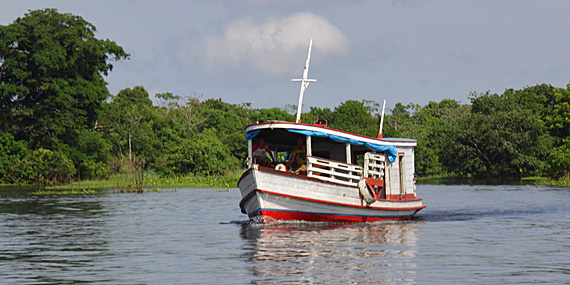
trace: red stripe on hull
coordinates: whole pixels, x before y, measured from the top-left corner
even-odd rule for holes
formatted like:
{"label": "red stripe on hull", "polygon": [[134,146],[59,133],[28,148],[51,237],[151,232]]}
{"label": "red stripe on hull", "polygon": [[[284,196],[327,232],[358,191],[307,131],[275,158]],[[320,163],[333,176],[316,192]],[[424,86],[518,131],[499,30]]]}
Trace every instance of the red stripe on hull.
{"label": "red stripe on hull", "polygon": [[416,210],[411,216],[395,217],[380,217],[368,216],[370,217],[362,216],[338,215],[320,214],[304,213],[300,212],[269,210],[260,210],[256,216],[262,216],[263,222],[268,223],[274,222],[278,220],[299,220],[317,222],[353,222],[360,223],[367,222],[390,221],[398,221],[407,220],[413,217],[419,210]]}

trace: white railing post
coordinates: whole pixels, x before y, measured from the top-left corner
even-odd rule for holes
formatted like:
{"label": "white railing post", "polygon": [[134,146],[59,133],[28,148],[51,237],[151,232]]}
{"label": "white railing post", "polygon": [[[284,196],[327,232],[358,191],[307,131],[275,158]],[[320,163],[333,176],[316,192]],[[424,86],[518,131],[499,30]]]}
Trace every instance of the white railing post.
{"label": "white railing post", "polygon": [[247,163],[248,169],[251,168],[251,167],[253,163],[252,146],[252,139],[249,139],[248,142],[248,152]]}
{"label": "white railing post", "polygon": [[[307,158],[311,156],[312,156],[312,149],[311,140],[312,142],[311,136],[306,136],[306,140],[305,145]],[[310,160],[308,159],[306,160],[307,168],[307,175],[310,176],[313,174],[312,169],[312,164]]]}
{"label": "white railing post", "polygon": [[311,136],[306,136],[306,152],[307,156],[312,156],[312,149],[311,140]]}

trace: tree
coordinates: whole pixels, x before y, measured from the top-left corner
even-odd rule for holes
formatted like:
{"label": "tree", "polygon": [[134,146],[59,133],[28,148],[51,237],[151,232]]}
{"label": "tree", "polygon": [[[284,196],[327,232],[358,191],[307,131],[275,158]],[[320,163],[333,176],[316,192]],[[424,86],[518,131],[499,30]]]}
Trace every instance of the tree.
{"label": "tree", "polygon": [[250,123],[265,122],[271,120],[286,121],[291,122],[295,120],[295,116],[290,114],[286,111],[279,108],[276,107],[268,109],[256,109],[251,112],[249,116]]}
{"label": "tree", "polygon": [[12,179],[8,182],[23,182],[47,185],[53,185],[68,182],[75,173],[76,171],[72,161],[65,156],[62,152],[49,150],[41,148],[34,151],[21,160],[19,160],[13,168]]}
{"label": "tree", "polygon": [[546,173],[551,177],[557,179],[570,175],[570,138],[562,140],[562,145],[558,147],[553,148],[548,154],[546,161],[547,161],[547,166]]}
{"label": "tree", "polygon": [[11,134],[0,131],[0,181],[12,181],[16,179],[12,175],[14,171],[14,166],[18,164],[21,160],[27,156],[29,152],[25,143],[21,141],[15,141]]}
{"label": "tree", "polygon": [[130,55],[113,41],[95,38],[96,27],[80,17],[69,14],[61,14],[55,9],[31,11],[9,25],[0,27],[0,128],[13,134],[16,140],[27,140],[32,149],[44,148],[59,149],[62,144],[74,145],[73,139],[84,129],[93,128],[102,103],[109,95],[103,76],[112,70],[113,66],[109,61],[127,59]]}
{"label": "tree", "polygon": [[469,106],[460,106],[459,102],[451,99],[445,99],[440,102],[431,101],[425,106],[418,110],[415,114],[417,125],[413,125],[412,130],[412,138],[418,139],[418,144],[416,148],[416,171],[418,175],[436,175],[445,173],[445,167],[441,159],[449,147],[451,137],[455,133],[451,133],[446,136],[441,135],[449,130],[457,130],[457,123],[469,113]]}
{"label": "tree", "polygon": [[205,131],[192,137],[192,139],[184,139],[180,138],[169,146],[167,150],[167,157],[163,167],[159,170],[162,174],[167,176],[184,175],[191,173],[203,175],[223,175],[229,170],[236,168],[238,161],[229,151],[227,147],[218,138],[217,134],[213,130],[207,129]]}
{"label": "tree", "polygon": [[334,113],[334,118],[329,124],[330,127],[341,130],[354,133],[373,137],[377,136],[379,127],[378,122],[380,121],[373,117],[373,112],[377,110],[377,105],[372,101],[362,100],[364,101],[347,100],[335,108]]}
{"label": "tree", "polygon": [[105,103],[105,110],[101,113],[97,129],[102,131],[105,135],[104,137],[109,141],[117,162],[123,162],[124,157],[126,164],[120,163],[114,165],[116,170],[120,171],[121,166],[130,167],[137,156],[150,164],[154,164],[158,157],[162,155],[163,143],[159,137],[162,133],[164,129],[170,130],[174,127],[168,124],[167,115],[165,111],[153,106],[148,93],[143,86],[136,86],[133,88],[127,88],[120,91],[116,96],[112,96],[112,102]]}
{"label": "tree", "polygon": [[127,88],[120,91],[114,98],[114,102],[115,102],[124,106],[134,106],[138,105],[147,106],[152,106],[152,101],[149,97],[149,95],[145,88],[141,86],[135,86],[133,89]]}
{"label": "tree", "polygon": [[[231,104],[223,102],[221,99],[208,99],[202,103],[200,108],[202,116],[206,118],[200,129],[202,131],[205,129],[215,130],[219,139],[228,149],[231,154],[240,162],[245,166],[247,155],[247,141],[244,134],[244,128],[251,123],[248,118],[251,110],[242,105]],[[276,117],[283,117],[282,113],[280,112]]]}
{"label": "tree", "polygon": [[301,118],[303,123],[312,124],[318,119],[321,120],[326,120],[328,124],[329,123],[332,123],[334,119],[334,113],[329,108],[311,107],[310,108],[310,112],[303,114],[302,114]]}
{"label": "tree", "polygon": [[539,174],[546,167],[544,157],[552,147],[553,141],[552,137],[547,134],[541,119],[547,111],[543,109],[551,103],[542,85],[515,91],[507,89],[502,95],[486,93],[478,94],[472,94],[472,106],[470,116],[458,120],[461,124],[455,129],[449,129],[446,133],[454,142],[447,145],[443,160],[457,173],[465,175],[482,176],[523,177]]}
{"label": "tree", "polygon": [[420,106],[412,103],[405,105],[399,102],[395,106],[391,111],[390,109],[390,114],[385,117],[383,129],[384,137],[393,137],[414,138],[414,130],[416,129],[415,125],[419,124],[416,114],[420,111]]}
{"label": "tree", "polygon": [[552,135],[557,137],[561,139],[570,138],[570,84],[568,84],[566,89],[556,89],[554,92],[554,103],[552,109],[552,113],[547,115],[545,119],[546,123],[546,126]]}

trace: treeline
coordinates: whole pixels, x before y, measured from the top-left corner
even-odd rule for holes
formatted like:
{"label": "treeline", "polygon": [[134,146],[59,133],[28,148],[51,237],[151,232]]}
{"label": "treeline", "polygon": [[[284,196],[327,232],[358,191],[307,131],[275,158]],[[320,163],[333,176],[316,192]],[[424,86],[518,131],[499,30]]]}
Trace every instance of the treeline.
{"label": "treeline", "polygon": [[[72,141],[76,144],[65,143],[44,145],[29,138],[19,139],[4,130],[1,134],[0,178],[5,182],[59,183],[71,178],[106,179],[112,174],[132,171],[133,164],[144,162],[143,169],[165,176],[196,174],[203,175],[223,175],[229,171],[245,167],[247,152],[243,130],[248,124],[273,120],[294,121],[294,116],[287,111],[295,108],[254,109],[250,104],[230,104],[218,99],[201,100],[196,96],[179,97],[169,93],[157,95],[159,105],[153,104],[147,91],[141,86],[122,90],[107,102],[102,102],[102,108],[91,128],[80,130]],[[569,117],[570,89],[560,89],[544,84],[517,90],[508,90],[502,94],[472,94],[470,104],[462,104],[450,99],[430,103],[425,106],[397,104],[385,117],[384,137],[407,137],[417,139],[416,158],[416,173],[419,177],[433,175],[454,175],[462,177],[502,177],[519,179],[530,176],[545,176],[557,179],[570,174],[570,148]],[[327,120],[329,127],[373,137],[377,135],[380,118],[379,103],[367,100],[359,101],[348,100],[333,109],[312,107],[302,115],[302,123],[312,123],[318,118]]]}
{"label": "treeline", "polygon": [[397,104],[387,121],[392,133],[397,136],[410,136],[418,139],[418,146],[416,150],[416,171],[419,176],[446,174],[456,175],[462,177],[501,177],[520,178],[532,176],[542,176],[557,179],[564,177],[569,178],[570,166],[570,85],[565,89],[543,84],[518,90],[508,89],[502,94],[483,93],[479,94],[472,93],[470,97],[471,104],[462,105],[453,100],[444,100],[438,103],[432,102],[422,107],[413,104],[405,105]]}
{"label": "treeline", "polygon": [[[0,181],[7,183],[31,183],[52,184],[65,183],[73,179],[106,179],[112,174],[139,171],[150,171],[162,176],[195,175],[224,175],[229,171],[244,168],[247,154],[244,127],[252,123],[271,120],[294,121],[295,106],[266,109],[252,108],[250,103],[230,104],[218,99],[201,100],[198,95],[182,96],[169,93],[157,94],[155,105],[144,87],[125,88],[114,96],[109,94],[103,76],[112,70],[112,61],[128,59],[130,55],[114,42],[94,38],[95,27],[78,16],[58,13],[54,8],[30,12],[7,26],[0,26]],[[511,177],[544,176],[553,178],[570,177],[570,90],[544,84],[517,90],[508,90],[501,94],[471,94],[469,105],[448,99],[423,105],[397,103],[385,118],[384,137],[412,137],[418,140],[416,151],[416,172],[418,176],[439,175],[455,175],[463,177]],[[313,107],[301,116],[304,123],[312,123],[318,118],[327,120],[329,127],[369,136],[376,137],[380,120],[379,103],[368,100],[359,101],[349,100],[332,109]]]}

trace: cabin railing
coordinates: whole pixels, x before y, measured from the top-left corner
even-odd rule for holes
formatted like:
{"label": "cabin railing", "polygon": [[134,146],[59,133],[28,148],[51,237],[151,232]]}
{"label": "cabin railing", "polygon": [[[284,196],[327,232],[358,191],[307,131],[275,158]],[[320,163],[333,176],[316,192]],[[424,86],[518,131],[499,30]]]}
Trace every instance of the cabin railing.
{"label": "cabin railing", "polygon": [[316,157],[309,156],[307,159],[307,176],[330,182],[351,186],[357,186],[358,183],[362,175],[363,170],[362,166],[343,163],[337,161]]}
{"label": "cabin railing", "polygon": [[364,165],[363,176],[374,189],[373,191],[373,195],[375,199],[386,199],[388,192],[389,194],[390,185],[389,176],[385,176],[386,170],[386,156],[383,154],[367,152],[364,158]]}
{"label": "cabin railing", "polygon": [[364,160],[364,173],[363,177],[368,178],[373,178],[377,179],[384,180],[385,172],[385,155],[376,153],[366,152]]}

